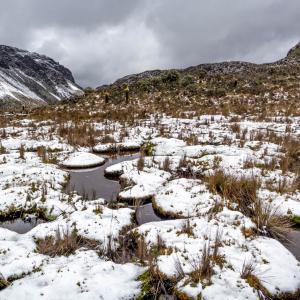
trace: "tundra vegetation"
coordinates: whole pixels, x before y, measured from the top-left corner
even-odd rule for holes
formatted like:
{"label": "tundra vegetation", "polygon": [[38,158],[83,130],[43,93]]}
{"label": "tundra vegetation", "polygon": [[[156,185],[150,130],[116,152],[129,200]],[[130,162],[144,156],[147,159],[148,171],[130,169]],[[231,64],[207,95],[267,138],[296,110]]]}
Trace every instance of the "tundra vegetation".
{"label": "tundra vegetation", "polygon": [[[30,109],[26,114],[19,112],[2,112],[0,118],[0,215],[1,221],[27,216],[29,214],[38,215],[49,222],[41,223],[23,236],[0,227],[0,299],[13,299],[21,289],[30,290],[33,296],[42,295],[55,299],[55,286],[59,285],[61,295],[91,299],[101,296],[108,297],[105,283],[110,282],[114,284],[111,298],[158,299],[162,294],[178,299],[223,299],[225,294],[228,299],[300,299],[300,263],[287,248],[291,230],[300,223],[300,104],[300,71],[299,56],[297,48],[287,58],[272,64],[257,65],[240,62],[202,65],[182,70],[152,71],[123,78],[110,85],[86,90],[85,95],[71,98],[58,104]],[[104,174],[119,180],[122,188],[115,203],[108,199],[89,199],[74,192],[66,192],[65,188],[69,173],[60,165],[76,152],[94,152],[100,155],[128,153],[140,149],[140,157],[107,167]],[[162,221],[137,224],[134,215],[144,202],[151,203],[156,213],[163,217]],[[82,167],[88,163],[82,160]]]}

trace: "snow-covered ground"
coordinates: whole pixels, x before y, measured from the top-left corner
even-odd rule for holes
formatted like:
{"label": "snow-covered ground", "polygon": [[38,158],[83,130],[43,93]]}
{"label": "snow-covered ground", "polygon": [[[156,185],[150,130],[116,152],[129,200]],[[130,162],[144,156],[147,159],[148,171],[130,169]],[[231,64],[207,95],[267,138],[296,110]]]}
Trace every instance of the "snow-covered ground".
{"label": "snow-covered ground", "polygon": [[[163,282],[168,279],[173,282],[173,290],[180,299],[201,297],[206,300],[219,299],[261,299],[262,295],[271,297],[287,293],[294,294],[300,291],[300,263],[279,241],[261,234],[253,217],[247,215],[221,193],[209,189],[209,179],[218,172],[233,178],[257,178],[260,182],[256,197],[266,205],[272,204],[277,213],[289,217],[300,216],[300,192],[296,183],[298,178],[292,167],[285,167],[283,158],[287,155],[281,137],[288,136],[299,139],[300,131],[300,122],[298,118],[271,120],[267,122],[259,122],[248,119],[231,123],[231,117],[205,115],[189,119],[178,119],[161,116],[158,123],[154,117],[131,126],[113,122],[93,123],[95,130],[107,132],[115,142],[103,143],[98,136],[94,147],[75,146],[59,135],[56,125],[51,122],[34,123],[29,119],[14,121],[6,126],[0,145],[0,217],[9,219],[19,212],[41,213],[48,221],[37,226],[25,234],[19,234],[0,227],[0,272],[9,285],[0,292],[0,299],[72,299],[76,297],[84,299],[133,299],[150,290],[142,279],[147,269],[155,264],[156,273]],[[158,222],[152,222],[138,226],[133,219],[134,209],[126,208],[110,209],[103,199],[84,200],[77,193],[65,194],[64,187],[68,179],[68,173],[59,167],[89,167],[104,164],[104,158],[91,153],[92,147],[95,152],[103,152],[139,149],[141,147],[145,155],[140,158],[110,166],[105,171],[106,175],[119,176],[122,187],[118,200],[132,204],[136,200],[151,201],[156,212],[170,219]],[[37,241],[74,229],[80,237],[96,242],[98,246],[94,249],[80,248],[69,256],[48,256],[37,251]],[[130,236],[132,245],[137,241],[144,241],[144,252],[152,253],[152,259],[133,256],[130,262],[111,261],[105,254],[99,256],[99,249],[119,248],[121,236]],[[202,264],[205,251],[209,251],[211,276],[196,276]],[[246,277],[244,268],[251,265],[251,271]]]}
{"label": "snow-covered ground", "polygon": [[103,158],[91,153],[80,152],[76,152],[71,154],[68,158],[61,163],[63,167],[72,168],[89,168],[97,166],[104,164],[105,160],[105,158]]}

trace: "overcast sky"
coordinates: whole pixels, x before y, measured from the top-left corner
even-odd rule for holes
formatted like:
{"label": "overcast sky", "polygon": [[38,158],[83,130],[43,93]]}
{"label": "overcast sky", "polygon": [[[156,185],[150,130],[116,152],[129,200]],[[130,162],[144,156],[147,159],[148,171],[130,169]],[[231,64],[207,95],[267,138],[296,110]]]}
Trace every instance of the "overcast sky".
{"label": "overcast sky", "polygon": [[288,49],[300,41],[300,0],[84,0],[1,0],[0,21],[0,43],[18,47],[50,56],[71,70],[77,82],[83,86],[96,86],[113,81],[125,75],[143,71],[148,69],[182,67],[208,62],[214,62],[226,60],[245,60],[253,62],[270,62],[285,56]]}

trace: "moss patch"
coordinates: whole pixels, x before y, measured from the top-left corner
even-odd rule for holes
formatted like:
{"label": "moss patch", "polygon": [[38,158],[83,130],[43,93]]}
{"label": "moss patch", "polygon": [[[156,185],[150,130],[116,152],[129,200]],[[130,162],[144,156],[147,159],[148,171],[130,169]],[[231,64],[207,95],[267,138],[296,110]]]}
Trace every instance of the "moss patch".
{"label": "moss patch", "polygon": [[0,291],[7,287],[9,284],[9,282],[5,279],[0,277]]}
{"label": "moss patch", "polygon": [[295,224],[296,227],[300,227],[300,216],[293,216],[293,218],[292,219]]}

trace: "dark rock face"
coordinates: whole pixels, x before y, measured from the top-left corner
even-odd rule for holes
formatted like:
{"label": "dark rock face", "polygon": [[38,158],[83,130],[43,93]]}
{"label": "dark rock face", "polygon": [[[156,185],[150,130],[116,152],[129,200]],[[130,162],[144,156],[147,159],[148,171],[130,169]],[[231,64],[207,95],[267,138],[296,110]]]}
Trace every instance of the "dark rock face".
{"label": "dark rock face", "polygon": [[19,104],[39,104],[52,103],[71,96],[82,93],[81,88],[76,84],[72,75],[71,71],[48,57],[34,53],[7,46],[0,45],[0,107],[7,107]]}
{"label": "dark rock face", "polygon": [[287,55],[287,59],[291,59],[300,61],[300,43],[299,43],[289,51]]}

